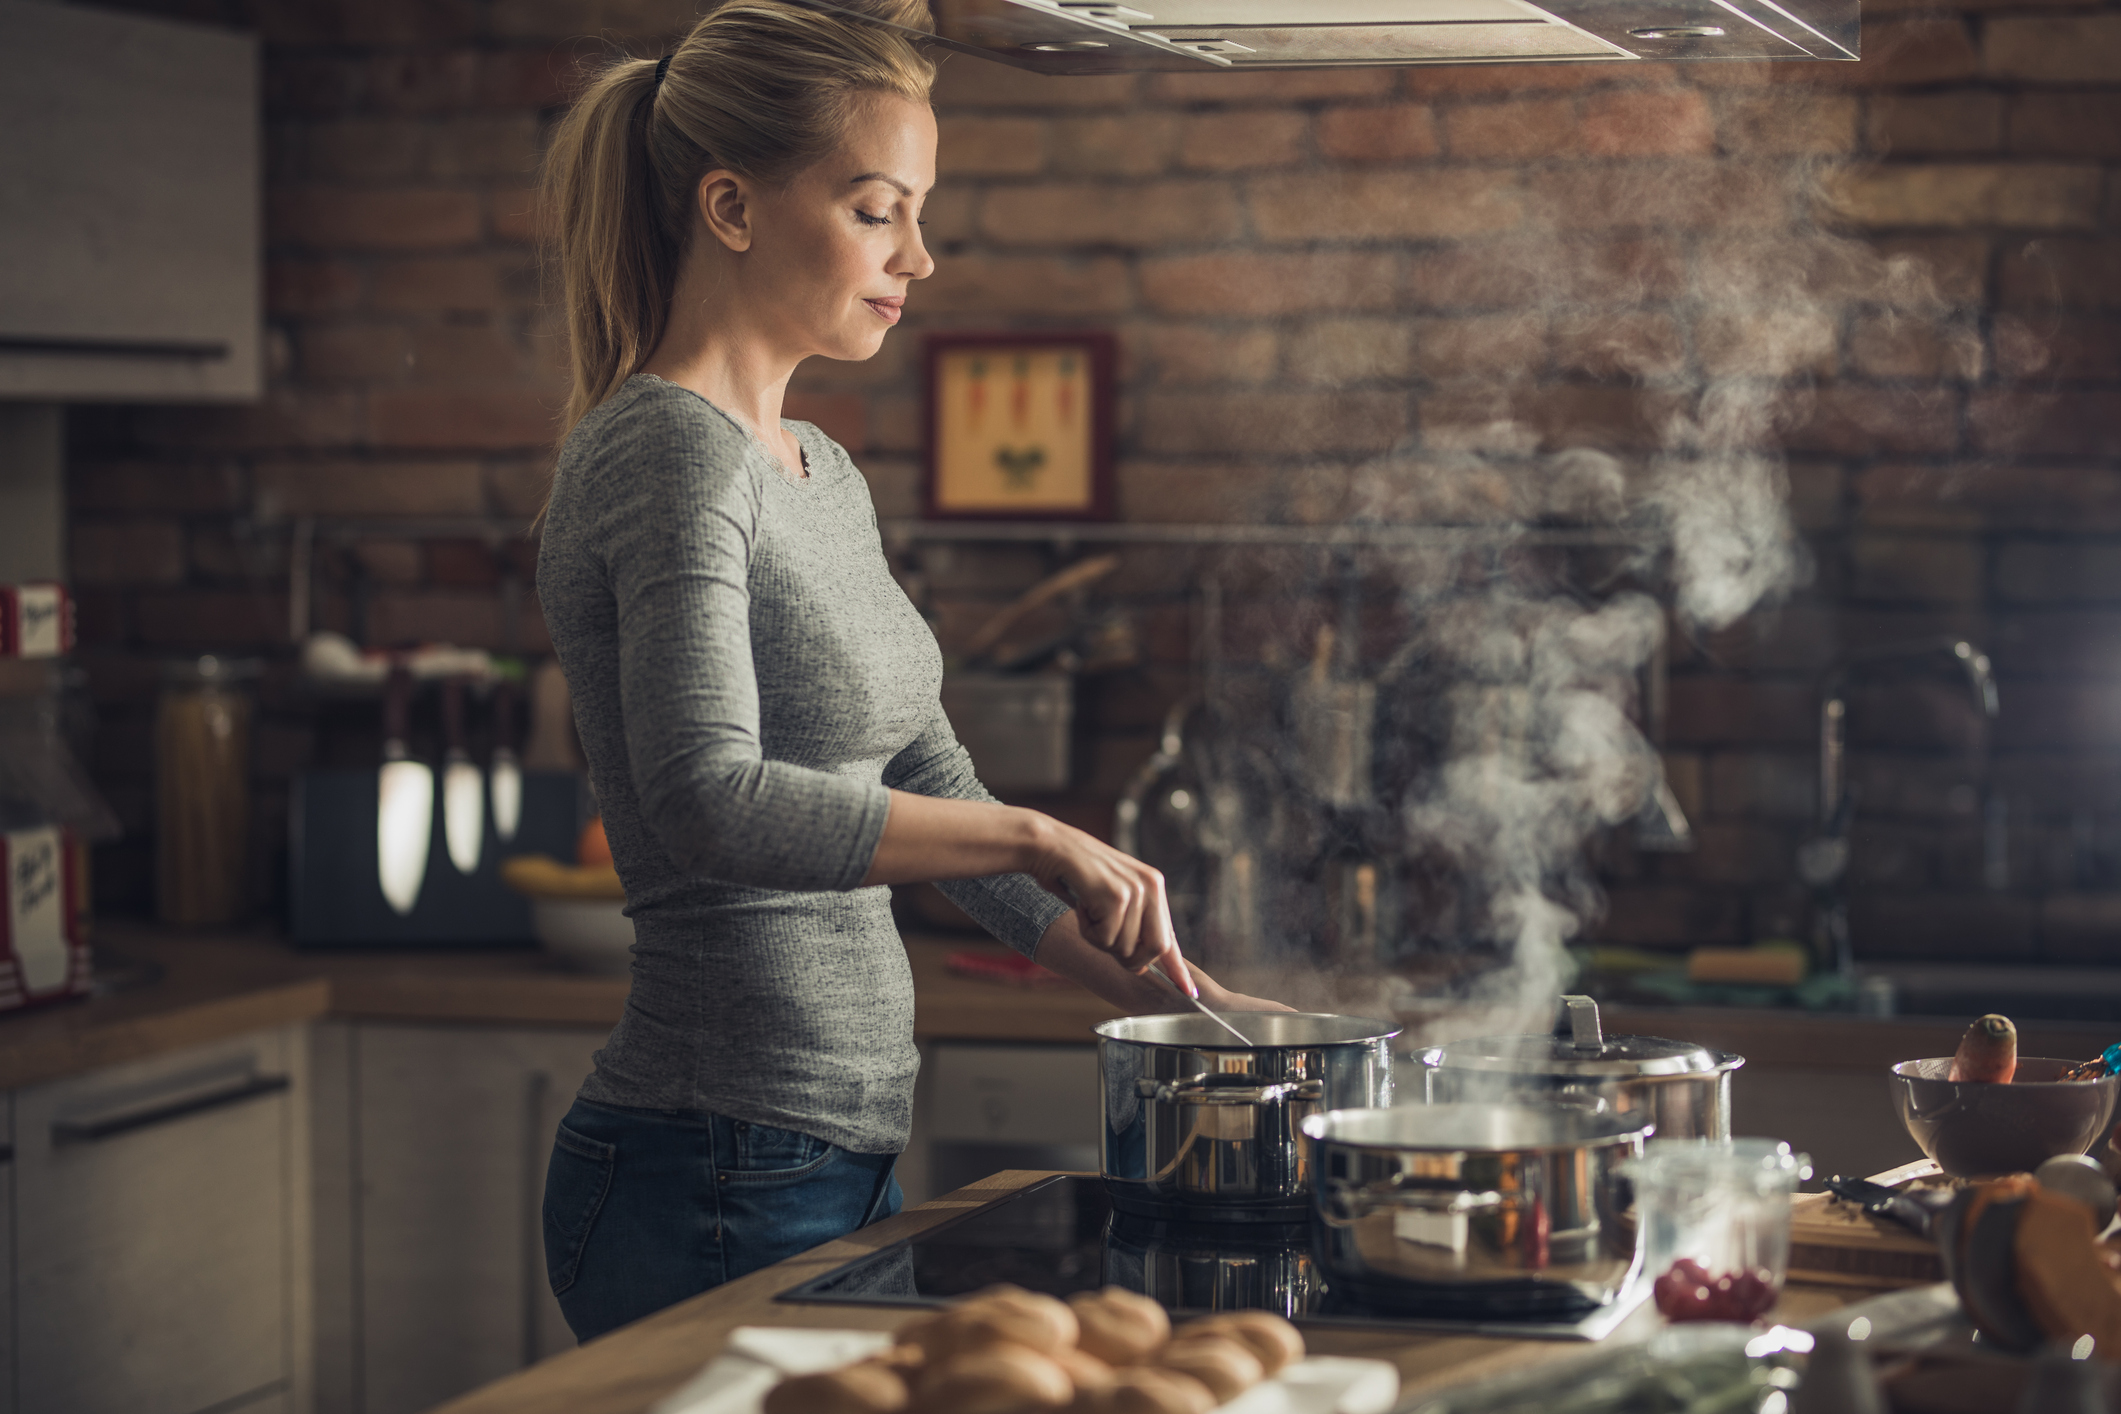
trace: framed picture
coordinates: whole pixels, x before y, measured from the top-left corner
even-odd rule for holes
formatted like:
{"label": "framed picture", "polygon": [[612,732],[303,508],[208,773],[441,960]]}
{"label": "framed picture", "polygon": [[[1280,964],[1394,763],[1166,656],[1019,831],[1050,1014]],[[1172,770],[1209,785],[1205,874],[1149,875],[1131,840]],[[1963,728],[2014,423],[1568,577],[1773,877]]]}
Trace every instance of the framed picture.
{"label": "framed picture", "polygon": [[1114,339],[1106,332],[932,335],[927,342],[927,515],[939,518],[1045,519],[1109,519],[1113,513],[1112,471]]}

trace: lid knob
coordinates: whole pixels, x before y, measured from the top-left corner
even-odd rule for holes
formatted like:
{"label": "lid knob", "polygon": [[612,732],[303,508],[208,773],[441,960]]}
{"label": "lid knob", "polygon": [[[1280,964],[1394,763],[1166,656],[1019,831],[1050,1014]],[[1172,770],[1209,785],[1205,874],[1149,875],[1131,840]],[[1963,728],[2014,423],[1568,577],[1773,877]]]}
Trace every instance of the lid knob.
{"label": "lid knob", "polygon": [[1604,1043],[1597,1003],[1592,997],[1579,995],[1565,995],[1562,999],[1567,1015],[1573,1047],[1580,1052],[1598,1052],[1603,1050]]}

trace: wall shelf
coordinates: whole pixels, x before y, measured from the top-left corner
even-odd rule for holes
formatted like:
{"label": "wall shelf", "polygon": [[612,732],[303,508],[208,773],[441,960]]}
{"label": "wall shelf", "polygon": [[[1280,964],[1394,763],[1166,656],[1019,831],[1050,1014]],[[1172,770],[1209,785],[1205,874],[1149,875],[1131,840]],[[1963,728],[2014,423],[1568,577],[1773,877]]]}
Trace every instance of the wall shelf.
{"label": "wall shelf", "polygon": [[885,543],[893,547],[924,543],[1046,543],[1063,548],[1079,544],[1400,548],[1443,548],[1518,545],[1552,547],[1652,547],[1664,542],[1662,530],[1648,527],[1528,527],[1520,525],[1306,525],[1106,522],[950,521],[895,519],[879,522]]}

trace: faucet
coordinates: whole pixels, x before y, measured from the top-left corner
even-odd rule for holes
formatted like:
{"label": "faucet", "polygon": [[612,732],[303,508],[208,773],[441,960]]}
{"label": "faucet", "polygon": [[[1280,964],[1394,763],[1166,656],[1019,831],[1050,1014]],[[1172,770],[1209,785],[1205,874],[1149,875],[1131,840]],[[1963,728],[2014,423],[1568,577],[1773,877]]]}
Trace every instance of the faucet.
{"label": "faucet", "polygon": [[1942,652],[1951,656],[1963,670],[1978,710],[1992,720],[1999,712],[1999,699],[1989,657],[1968,640],[1945,637],[1882,646],[1846,655],[1829,667],[1821,682],[1818,776],[1819,784],[1819,831],[1800,845],[1796,860],[1799,876],[1812,889],[1814,908],[1812,935],[1815,956],[1844,975],[1854,971],[1844,884],[1849,863],[1849,833],[1857,797],[1845,780],[1847,685],[1856,672],[1888,662],[1919,658]]}

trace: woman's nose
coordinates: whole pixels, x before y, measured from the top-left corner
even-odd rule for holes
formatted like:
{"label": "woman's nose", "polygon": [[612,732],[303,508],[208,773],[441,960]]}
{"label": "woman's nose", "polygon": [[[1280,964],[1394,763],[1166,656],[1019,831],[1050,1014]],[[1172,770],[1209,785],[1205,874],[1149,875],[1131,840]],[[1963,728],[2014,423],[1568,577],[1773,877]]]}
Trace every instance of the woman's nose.
{"label": "woman's nose", "polygon": [[917,280],[928,277],[935,270],[935,262],[927,249],[918,222],[909,222],[906,227],[909,237],[898,248],[891,273]]}

